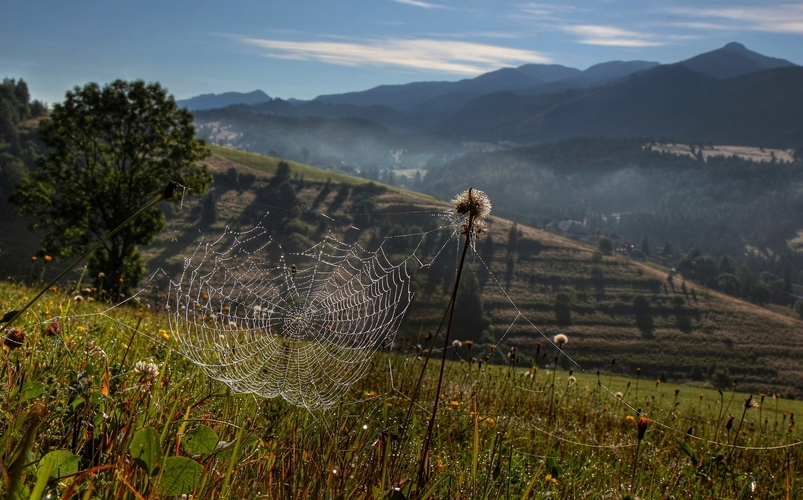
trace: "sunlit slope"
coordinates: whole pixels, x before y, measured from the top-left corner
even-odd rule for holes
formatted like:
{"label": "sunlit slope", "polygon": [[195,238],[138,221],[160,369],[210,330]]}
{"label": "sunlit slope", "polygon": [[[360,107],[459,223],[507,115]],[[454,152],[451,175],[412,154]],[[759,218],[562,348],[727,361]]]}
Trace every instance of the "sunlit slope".
{"label": "sunlit slope", "polygon": [[[621,255],[601,255],[594,247],[521,225],[511,232],[512,222],[493,217],[488,234],[482,236],[462,282],[476,293],[462,300],[473,307],[459,309],[452,338],[476,342],[468,357],[485,357],[490,350],[480,344],[498,344],[489,361],[506,364],[509,349],[516,345],[519,365],[530,365],[541,342],[538,365],[542,368],[554,362],[555,351],[547,339],[565,332],[570,340],[560,361],[563,366],[592,373],[598,369],[635,375],[639,367],[641,379],[707,383],[717,373],[727,369],[741,390],[803,397],[803,322],[679,280],[667,281],[667,273],[633,261]],[[442,317],[454,275],[458,245],[455,239],[448,241],[448,231],[434,231],[445,222],[435,215],[449,206],[432,198],[290,162],[296,199],[294,207],[280,206],[270,197],[271,181],[279,160],[217,147],[207,163],[215,179],[207,200],[190,199],[170,215],[168,229],[146,250],[150,268],[163,270],[167,276],[176,277],[199,243],[213,241],[228,227],[245,231],[259,223],[271,225],[278,219],[284,220],[274,237],[287,242],[286,252],[316,243],[330,233],[347,242],[375,249],[387,235],[397,235],[382,246],[397,261],[414,253],[418,257],[407,261],[416,294],[398,337],[397,347],[425,344],[425,336],[436,329]],[[204,203],[210,204],[213,200],[215,217],[204,215]],[[424,239],[414,235],[431,231]]]}

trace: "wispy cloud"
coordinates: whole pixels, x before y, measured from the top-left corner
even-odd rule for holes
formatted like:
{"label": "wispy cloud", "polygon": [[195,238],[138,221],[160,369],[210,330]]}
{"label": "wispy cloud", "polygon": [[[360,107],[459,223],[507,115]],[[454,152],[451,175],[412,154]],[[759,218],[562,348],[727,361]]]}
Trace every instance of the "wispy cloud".
{"label": "wispy cloud", "polygon": [[432,3],[419,0],[392,0],[393,2],[414,6],[429,9],[439,9],[446,8],[446,6]]}
{"label": "wispy cloud", "polygon": [[661,46],[667,43],[655,39],[652,35],[628,30],[613,26],[595,25],[566,25],[561,28],[567,32],[580,36],[579,42],[584,44],[593,45],[609,46],[638,47]]}
{"label": "wispy cloud", "polygon": [[[708,8],[669,8],[668,11],[672,13],[700,19],[718,19],[732,22],[728,28],[745,29],[778,33],[786,33],[803,34],[803,4],[784,4],[786,5],[764,6],[722,7]],[[699,27],[705,29],[704,25]]]}
{"label": "wispy cloud", "polygon": [[343,66],[381,66],[411,68],[421,70],[445,72],[458,74],[475,75],[503,67],[520,65],[526,63],[547,63],[551,60],[540,52],[483,44],[450,40],[418,39],[399,39],[391,38],[357,43],[325,41],[304,42],[240,37],[236,37],[241,43],[262,49],[265,56],[275,58],[316,61]]}

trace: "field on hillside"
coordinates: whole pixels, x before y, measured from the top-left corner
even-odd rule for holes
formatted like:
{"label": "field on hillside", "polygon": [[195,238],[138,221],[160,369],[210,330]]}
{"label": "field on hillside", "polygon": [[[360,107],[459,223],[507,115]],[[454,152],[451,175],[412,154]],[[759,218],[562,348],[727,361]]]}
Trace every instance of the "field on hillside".
{"label": "field on hillside", "polygon": [[[713,378],[722,390],[734,383],[745,391],[803,398],[803,323],[797,319],[708,290],[615,253],[606,256],[593,247],[492,216],[488,233],[481,237],[467,267],[463,293],[456,304],[464,306],[463,321],[455,326],[458,340],[503,345],[488,360],[504,364],[506,349],[516,345],[521,359],[531,365],[538,350],[539,364],[550,363],[556,352],[548,339],[561,332],[573,338],[560,367],[591,373],[600,368],[631,376],[640,368],[643,377],[708,386]],[[209,243],[228,230],[245,232],[260,224],[282,249],[261,254],[260,259],[277,262],[281,253],[302,251],[330,235],[350,245],[360,245],[371,251],[381,247],[395,263],[406,262],[415,296],[402,327],[399,343],[415,346],[419,328],[426,332],[436,329],[454,274],[458,247],[455,231],[441,215],[449,206],[435,199],[292,163],[293,206],[279,203],[271,180],[279,160],[220,148],[207,162],[216,180],[205,199],[187,198],[180,209],[170,210],[168,229],[144,253],[157,279],[150,284],[165,292],[168,277],[175,279],[200,242]],[[214,207],[214,217],[206,218],[204,205]]]}
{"label": "field on hillside", "polygon": [[[215,182],[205,197],[184,196],[177,206],[164,206],[169,227],[143,252],[153,273],[136,297],[116,302],[87,284],[51,291],[4,335],[0,447],[5,492],[24,497],[58,496],[156,498],[185,494],[198,498],[266,497],[331,498],[458,498],[795,497],[803,495],[801,436],[794,419],[803,411],[802,395],[800,321],[696,286],[621,256],[495,217],[477,243],[462,277],[433,441],[419,481],[422,447],[435,392],[444,318],[459,253],[459,231],[443,202],[365,181],[338,182],[337,176],[255,155],[226,152],[207,160]],[[247,325],[273,311],[272,283],[293,288],[315,281],[318,272],[333,276],[332,303],[313,313],[326,316],[326,338],[348,338],[348,345],[308,337],[284,338]],[[396,314],[383,295],[406,291],[405,275],[413,298],[393,342],[360,339],[359,332],[382,333],[341,312],[336,304],[372,304],[371,318]],[[36,291],[23,283],[47,279],[53,272],[38,261],[19,278],[0,287],[1,311],[17,309]],[[305,324],[306,303],[293,300],[279,320],[288,333]],[[333,400],[328,388],[362,372],[359,360],[377,346],[364,374]],[[284,398],[239,393],[205,375],[216,374],[259,393],[281,394]],[[172,311],[165,311],[168,290],[174,291]],[[559,349],[553,339],[562,334],[569,338]]]}
{"label": "field on hillside", "polygon": [[[424,489],[415,491],[421,445],[433,397],[437,362],[425,363],[429,341],[422,337],[423,352],[402,347],[394,353],[376,353],[367,376],[356,383],[337,405],[326,411],[307,411],[282,401],[234,393],[187,361],[164,313],[154,313],[145,301],[110,308],[89,291],[77,302],[72,293],[50,292],[17,324],[14,336],[6,336],[1,372],[0,459],[5,472],[2,487],[7,495],[25,498],[70,497],[160,498],[184,494],[197,498],[275,497],[312,498],[523,498],[727,498],[797,498],[803,495],[803,437],[794,422],[803,410],[801,402],[727,391],[722,393],[646,379],[552,371],[543,364],[490,365],[467,361],[490,353],[486,346],[457,347],[448,365]],[[19,308],[36,290],[6,283],[0,289],[2,311]]]}

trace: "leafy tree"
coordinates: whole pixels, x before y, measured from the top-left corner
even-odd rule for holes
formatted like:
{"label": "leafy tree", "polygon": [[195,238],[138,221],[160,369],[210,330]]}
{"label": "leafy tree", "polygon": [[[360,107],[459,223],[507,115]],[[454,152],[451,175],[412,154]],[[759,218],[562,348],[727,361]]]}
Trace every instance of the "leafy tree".
{"label": "leafy tree", "polygon": [[718,266],[720,273],[725,274],[734,274],[736,269],[735,261],[731,256],[727,255],[722,255],[718,262]]}
{"label": "leafy tree", "polygon": [[607,238],[603,237],[598,242],[598,248],[600,252],[606,255],[610,255],[613,250],[613,246],[611,240]]}
{"label": "leafy tree", "polygon": [[654,326],[654,322],[652,317],[650,304],[648,299],[643,295],[638,295],[634,298],[633,305],[633,309],[635,316],[637,326],[643,333],[651,333]]}
{"label": "leafy tree", "polygon": [[803,320],[803,299],[798,299],[794,304],[794,310]]}
{"label": "leafy tree", "polygon": [[479,341],[482,339],[482,334],[489,324],[488,319],[484,316],[483,304],[479,282],[475,273],[463,273],[458,291],[455,306],[455,312],[453,322],[453,329],[457,338],[461,338],[466,340]]}
{"label": "leafy tree", "polygon": [[[161,193],[170,180],[178,182],[194,194],[202,194],[212,180],[205,167],[197,165],[209,152],[203,142],[194,138],[193,116],[186,110],[178,108],[173,98],[158,83],[130,82],[119,80],[101,87],[94,82],[67,92],[63,103],[55,105],[49,120],[43,120],[39,127],[39,136],[48,153],[37,162],[38,170],[22,181],[11,200],[22,214],[35,216],[39,221],[31,227],[44,230],[43,246],[46,253],[63,258],[79,254]],[[129,293],[142,277],[144,271],[138,245],[149,244],[165,224],[164,214],[153,207],[109,239],[90,258],[88,264],[91,275],[105,274],[104,280],[113,292]]]}
{"label": "leafy tree", "polygon": [[720,368],[715,371],[711,378],[711,383],[714,388],[719,390],[723,390],[730,389],[733,385],[733,380],[729,370],[726,366],[725,368]]}
{"label": "leafy tree", "polygon": [[694,280],[711,288],[716,287],[718,283],[717,280],[720,271],[716,262],[712,257],[706,255],[695,258],[693,262],[694,266]]}
{"label": "leafy tree", "polygon": [[516,251],[518,244],[518,226],[514,222],[509,231],[508,236],[508,255]]}
{"label": "leafy tree", "polygon": [[210,225],[214,224],[217,220],[217,210],[215,197],[211,195],[204,196],[202,207],[201,216],[201,220],[203,224]]}
{"label": "leafy tree", "polygon": [[641,250],[646,256],[650,256],[650,247],[648,239],[645,235],[644,237],[641,244]]}
{"label": "leafy tree", "polygon": [[480,285],[484,286],[490,278],[490,274],[488,269],[490,269],[493,263],[495,251],[495,245],[490,231],[481,241],[479,248],[480,255],[485,264],[485,266],[480,267],[479,275]]}
{"label": "leafy tree", "polygon": [[555,314],[558,324],[564,326],[571,325],[571,296],[565,292],[560,292],[556,295],[555,308]]}
{"label": "leafy tree", "polygon": [[605,277],[602,269],[597,266],[593,266],[591,270],[591,274],[590,281],[591,285],[595,290],[599,294],[604,294],[605,290]]}

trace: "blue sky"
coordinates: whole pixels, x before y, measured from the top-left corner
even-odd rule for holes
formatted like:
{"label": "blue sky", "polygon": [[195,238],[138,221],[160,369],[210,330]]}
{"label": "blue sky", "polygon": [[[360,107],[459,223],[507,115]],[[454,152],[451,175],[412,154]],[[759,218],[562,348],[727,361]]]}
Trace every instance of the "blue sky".
{"label": "blue sky", "polygon": [[107,82],[118,78],[160,81],[178,100],[203,93],[262,89],[273,97],[309,99],[317,95],[367,89],[382,84],[469,78],[497,68],[531,63],[555,63],[582,69],[600,62],[615,60],[644,60],[672,63],[737,41],[760,53],[803,64],[803,4],[784,2],[742,2],[594,0],[547,3],[495,0],[256,0],[224,3],[205,0],[150,1],[79,1],[31,0],[5,3],[0,21],[0,77],[25,78],[34,97],[51,103],[61,101],[66,90],[90,81]]}

